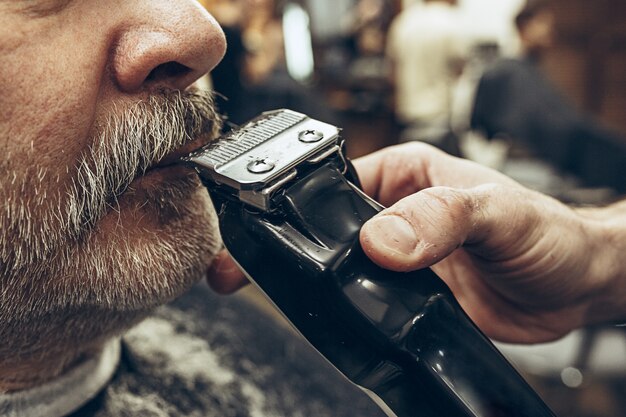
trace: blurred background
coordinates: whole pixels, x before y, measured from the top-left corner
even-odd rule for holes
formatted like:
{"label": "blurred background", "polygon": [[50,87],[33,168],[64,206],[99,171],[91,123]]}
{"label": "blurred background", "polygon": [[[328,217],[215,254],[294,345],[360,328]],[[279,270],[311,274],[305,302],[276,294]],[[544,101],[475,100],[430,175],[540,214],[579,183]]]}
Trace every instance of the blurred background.
{"label": "blurred background", "polygon": [[[210,76],[220,109],[227,117],[226,130],[238,125],[264,110],[287,107],[341,126],[352,159],[390,145],[411,141],[425,141],[450,153],[496,168],[522,183],[573,205],[604,204],[622,198],[626,190],[626,2],[619,0],[203,0],[203,4],[223,26],[229,45],[226,57]],[[529,347],[499,345],[505,354],[516,364],[559,416],[626,416],[626,331],[618,327],[583,329],[554,344]],[[271,309],[249,289],[242,295],[272,314]]]}

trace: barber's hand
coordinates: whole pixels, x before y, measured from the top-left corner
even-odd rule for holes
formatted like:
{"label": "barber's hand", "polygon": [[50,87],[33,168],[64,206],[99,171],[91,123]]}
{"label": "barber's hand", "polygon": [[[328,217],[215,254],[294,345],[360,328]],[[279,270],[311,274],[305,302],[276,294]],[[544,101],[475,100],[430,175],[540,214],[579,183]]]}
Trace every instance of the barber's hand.
{"label": "barber's hand", "polygon": [[424,144],[413,143],[389,148],[354,161],[365,191],[388,208],[367,223],[361,230],[361,243],[368,256],[381,267],[398,271],[410,271],[430,266],[449,286],[462,306],[480,328],[489,336],[502,341],[526,343],[549,341],[594,320],[592,299],[603,287],[598,271],[593,271],[592,258],[602,239],[580,214],[555,200],[527,189],[501,174],[468,161],[455,158]]}
{"label": "barber's hand", "polygon": [[226,250],[222,250],[213,261],[207,273],[207,281],[213,290],[221,294],[231,294],[249,283],[241,270]]}

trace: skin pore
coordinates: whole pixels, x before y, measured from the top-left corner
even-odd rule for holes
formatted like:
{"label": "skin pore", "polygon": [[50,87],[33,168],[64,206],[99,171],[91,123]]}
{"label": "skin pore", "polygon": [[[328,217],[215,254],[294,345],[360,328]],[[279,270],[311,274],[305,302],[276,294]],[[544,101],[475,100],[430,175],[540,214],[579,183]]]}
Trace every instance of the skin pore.
{"label": "skin pore", "polygon": [[209,94],[194,90],[190,85],[217,64],[225,49],[224,37],[215,21],[193,0],[0,0],[0,88],[0,195],[3,201],[0,212],[0,392],[22,390],[52,379],[145,316],[150,309],[181,294],[204,275],[220,245],[213,208],[196,175],[188,169],[170,165],[173,159],[212,140],[221,125]]}

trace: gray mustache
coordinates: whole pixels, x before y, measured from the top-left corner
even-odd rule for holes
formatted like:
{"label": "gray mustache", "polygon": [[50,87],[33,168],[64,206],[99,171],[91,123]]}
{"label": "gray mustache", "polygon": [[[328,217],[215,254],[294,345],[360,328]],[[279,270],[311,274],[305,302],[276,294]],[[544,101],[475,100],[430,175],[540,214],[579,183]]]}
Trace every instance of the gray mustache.
{"label": "gray mustache", "polygon": [[162,90],[120,112],[113,111],[111,115],[94,136],[89,148],[78,161],[68,196],[68,205],[67,230],[76,238],[94,227],[109,209],[117,204],[118,197],[126,191],[133,180],[163,159],[170,153],[201,136],[206,135],[212,139],[218,136],[221,126],[221,118],[215,108],[212,94],[204,91],[174,91]]}

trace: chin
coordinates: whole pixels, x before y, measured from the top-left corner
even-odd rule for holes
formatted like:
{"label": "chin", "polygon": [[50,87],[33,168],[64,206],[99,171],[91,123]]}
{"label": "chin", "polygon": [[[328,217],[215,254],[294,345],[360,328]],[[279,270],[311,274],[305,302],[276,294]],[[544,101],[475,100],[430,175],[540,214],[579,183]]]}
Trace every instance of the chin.
{"label": "chin", "polygon": [[116,320],[125,315],[138,316],[181,295],[202,278],[221,246],[216,214],[206,189],[201,184],[197,175],[188,169],[173,167],[159,169],[135,180],[126,192],[120,196],[114,207],[99,221],[97,225],[83,240],[67,250],[53,268],[51,273],[63,279],[61,287],[69,296],[59,297],[59,308],[85,312],[88,317],[90,311],[99,311],[99,320],[107,319]]}
{"label": "chin", "polygon": [[[217,227],[217,217],[207,191],[201,184],[197,175],[186,168],[173,167],[156,170],[135,181],[124,195],[119,200],[118,210],[113,210],[105,216],[91,238],[92,244],[86,247],[95,248],[106,257],[99,262],[105,265],[104,271],[91,267],[92,283],[99,293],[114,301],[110,306],[115,309],[127,309],[132,310],[150,308],[171,300],[180,295],[205,276],[205,272],[221,247],[221,241]],[[93,296],[99,298],[94,290]]]}
{"label": "chin", "polygon": [[0,315],[4,320],[0,325],[0,335],[19,344],[1,347],[0,352],[20,349],[24,356],[41,352],[42,334],[49,335],[46,346],[52,345],[64,349],[118,335],[143,318],[154,308],[179,296],[205,276],[206,270],[221,247],[216,214],[207,192],[201,185],[196,175],[175,170],[156,172],[136,181],[128,192],[121,196],[117,204],[84,239],[59,249],[54,256],[44,259],[22,271],[21,278],[9,283],[8,293],[14,297],[13,301],[0,305]]}

